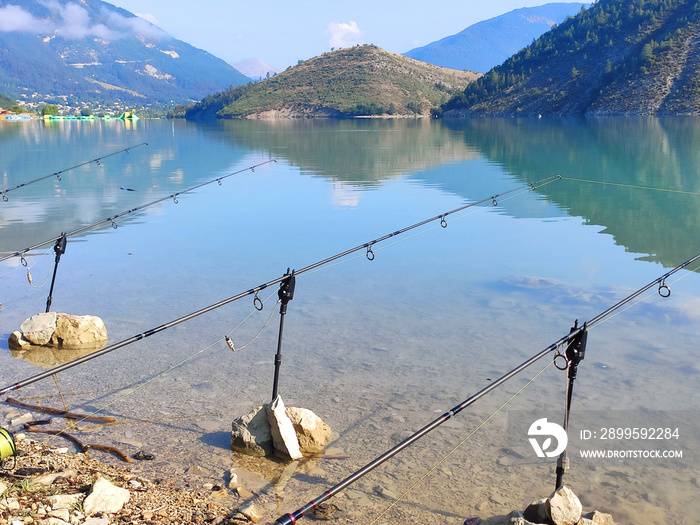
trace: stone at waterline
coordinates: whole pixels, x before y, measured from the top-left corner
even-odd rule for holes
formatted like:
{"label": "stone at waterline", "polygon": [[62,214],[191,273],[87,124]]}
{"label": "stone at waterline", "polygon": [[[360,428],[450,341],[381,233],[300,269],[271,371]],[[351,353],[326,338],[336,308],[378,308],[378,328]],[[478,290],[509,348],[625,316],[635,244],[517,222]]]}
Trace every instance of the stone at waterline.
{"label": "stone at waterline", "polygon": [[292,422],[299,444],[300,452],[312,454],[322,453],[331,439],[332,432],[329,426],[311,410],[293,407],[286,407],[286,414]]}
{"label": "stone at waterline", "polygon": [[596,525],[615,525],[612,515],[595,510],[587,513],[582,516],[582,520],[588,520],[591,524]]}
{"label": "stone at waterline", "polygon": [[553,493],[547,500],[546,507],[547,513],[554,525],[576,525],[581,518],[582,512],[582,506],[578,498],[570,488],[564,486]]}
{"label": "stone at waterline", "polygon": [[249,455],[259,457],[273,454],[274,450],[271,429],[267,417],[265,405],[261,405],[247,414],[233,421],[232,426],[231,449]]}
{"label": "stone at waterline", "polygon": [[52,346],[62,348],[98,348],[107,342],[107,333],[105,325],[100,317],[88,315],[80,316],[62,313],[50,312],[35,315],[24,321],[20,327],[20,332],[14,331],[7,342],[12,350],[27,350],[35,346]]}
{"label": "stone at waterline", "polygon": [[97,316],[87,315],[80,316],[64,314],[58,313],[56,320],[56,328],[51,337],[49,344],[58,347],[69,348],[78,346],[89,345],[107,341],[107,331],[103,320]]}
{"label": "stone at waterline", "polygon": [[[267,419],[265,409],[268,405],[261,405],[249,413],[235,420],[232,425],[231,448],[235,451],[258,457],[275,454],[271,427]],[[287,407],[284,412],[291,421],[299,444],[300,452],[313,454],[322,452],[330,439],[332,434],[330,427],[310,410],[293,407]]]}
{"label": "stone at waterline", "polygon": [[523,512],[523,517],[530,522],[538,524],[548,524],[549,520],[546,509],[546,504],[547,500],[543,498],[544,499],[537,500],[531,503]]}
{"label": "stone at waterline", "polygon": [[283,457],[288,457],[294,460],[298,460],[303,457],[299,449],[299,442],[293,425],[286,413],[284,404],[282,398],[278,395],[270,405],[267,405],[267,416],[271,429],[275,451]]}
{"label": "stone at waterline", "polygon": [[8,340],[8,345],[11,350],[22,350],[30,348],[32,346],[30,342],[23,336],[22,332],[18,331],[13,331]]}
{"label": "stone at waterline", "polygon": [[20,331],[25,339],[34,345],[42,346],[48,344],[56,328],[57,316],[57,312],[48,312],[46,313],[40,313],[30,317],[23,322],[20,327]]}

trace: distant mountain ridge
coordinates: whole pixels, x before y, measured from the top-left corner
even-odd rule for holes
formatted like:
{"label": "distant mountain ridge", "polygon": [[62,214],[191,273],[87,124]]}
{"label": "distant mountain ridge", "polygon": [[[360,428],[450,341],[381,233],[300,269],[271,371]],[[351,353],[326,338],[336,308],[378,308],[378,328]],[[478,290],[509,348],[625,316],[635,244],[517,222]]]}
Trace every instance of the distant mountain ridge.
{"label": "distant mountain ridge", "polygon": [[405,56],[443,67],[455,69],[463,69],[485,73],[525,47],[556,24],[563,22],[567,17],[576,15],[582,8],[589,5],[584,3],[550,3],[538,7],[522,8],[504,14],[472,25],[460,32],[424,46],[408,51]]}
{"label": "distant mountain ridge", "polygon": [[696,0],[599,0],[588,9],[558,26],[466,88],[462,93],[443,106],[443,115],[447,117],[478,117],[616,115],[700,115],[700,3]]}
{"label": "distant mountain ridge", "polygon": [[36,93],[41,96],[72,97],[84,101],[108,102],[116,99],[139,104],[152,103],[167,104],[200,99],[207,94],[232,85],[240,85],[251,80],[222,60],[171,37],[157,27],[125,10],[100,0],[82,0],[69,2],[25,0],[0,1],[0,92],[19,97],[31,97]]}
{"label": "distant mountain ridge", "polygon": [[305,61],[261,82],[233,88],[207,97],[186,112],[186,119],[238,118],[300,118],[311,117],[344,118],[356,116],[377,116],[386,115],[403,116],[430,115],[431,110],[437,107],[481,75],[476,73],[446,69],[385,51],[373,45],[363,45],[331,51]]}
{"label": "distant mountain ridge", "polygon": [[261,80],[282,71],[256,58],[251,58],[229,64],[248,77],[254,80]]}

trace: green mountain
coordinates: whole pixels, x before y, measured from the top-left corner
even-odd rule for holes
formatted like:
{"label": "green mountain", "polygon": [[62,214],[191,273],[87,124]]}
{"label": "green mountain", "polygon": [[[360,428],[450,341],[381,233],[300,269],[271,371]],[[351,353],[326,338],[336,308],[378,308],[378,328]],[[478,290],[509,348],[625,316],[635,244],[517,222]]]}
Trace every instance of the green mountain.
{"label": "green mountain", "polygon": [[141,105],[153,103],[167,104],[198,100],[214,91],[245,83],[249,79],[222,60],[171,37],[155,26],[129,12],[99,0],[83,0],[79,2],[20,0],[0,1],[0,91],[24,101],[41,99],[57,101],[71,99],[81,101],[108,103],[116,100]]}
{"label": "green mountain", "polygon": [[637,115],[700,114],[700,3],[695,0],[601,0],[574,17],[567,20],[491,71],[442,107],[444,117],[514,116]]}
{"label": "green mountain", "polygon": [[384,51],[373,45],[365,45],[328,52],[303,62],[259,83],[229,89],[206,98],[186,112],[187,119],[238,118],[317,117],[342,118],[356,116],[391,115],[427,115],[476,78],[479,74],[442,68]]}
{"label": "green mountain", "polygon": [[458,33],[404,53],[405,56],[443,67],[481,72],[486,72],[500,64],[557,24],[562,22],[569,16],[577,14],[581,7],[589,5],[580,3],[551,3],[540,6],[517,9],[496,17],[476,23]]}

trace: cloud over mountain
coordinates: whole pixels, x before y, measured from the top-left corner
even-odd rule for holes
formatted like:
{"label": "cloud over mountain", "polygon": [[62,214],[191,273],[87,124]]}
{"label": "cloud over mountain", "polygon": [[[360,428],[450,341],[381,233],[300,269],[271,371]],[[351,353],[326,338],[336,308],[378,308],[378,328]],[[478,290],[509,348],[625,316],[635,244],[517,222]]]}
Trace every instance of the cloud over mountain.
{"label": "cloud over mountain", "polygon": [[326,32],[329,36],[329,46],[335,48],[344,48],[353,46],[362,43],[362,36],[365,32],[360,29],[355,21],[350,21],[346,23],[332,22],[329,24]]}
{"label": "cloud over mountain", "polygon": [[78,40],[88,37],[94,37],[109,41],[114,41],[125,37],[134,35],[157,41],[167,38],[167,34],[144,18],[123,16],[122,14],[104,9],[100,13],[102,20],[98,21],[92,19],[87,9],[73,2],[61,4],[58,0],[46,0],[38,2],[56,16],[52,18],[40,18],[19,6],[15,5],[10,5],[0,8],[0,32],[22,32],[40,35],[53,35],[69,40]]}

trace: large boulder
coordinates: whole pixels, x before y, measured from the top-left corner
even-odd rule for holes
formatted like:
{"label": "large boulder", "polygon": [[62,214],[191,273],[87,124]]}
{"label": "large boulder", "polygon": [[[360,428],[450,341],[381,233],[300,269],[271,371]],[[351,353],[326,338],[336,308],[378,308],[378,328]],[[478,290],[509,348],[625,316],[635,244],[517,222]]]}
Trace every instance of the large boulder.
{"label": "large boulder", "polygon": [[21,324],[20,329],[24,338],[32,344],[41,346],[48,344],[56,328],[57,318],[56,312],[49,312],[37,314],[27,319]]}
{"label": "large boulder", "polygon": [[81,347],[87,345],[93,346],[98,345],[107,341],[107,333],[105,325],[100,317],[89,315],[80,316],[59,313],[56,318],[56,326],[49,343],[54,346],[68,348]]}
{"label": "large boulder", "polygon": [[331,428],[320,418],[312,411],[304,408],[288,407],[286,410],[286,414],[292,422],[299,443],[299,447],[302,453],[315,454],[322,453],[325,448],[331,439]]}
{"label": "large boulder", "polygon": [[231,449],[249,455],[259,457],[273,454],[274,450],[271,429],[267,416],[265,405],[261,405],[249,413],[234,420],[232,424]]}

